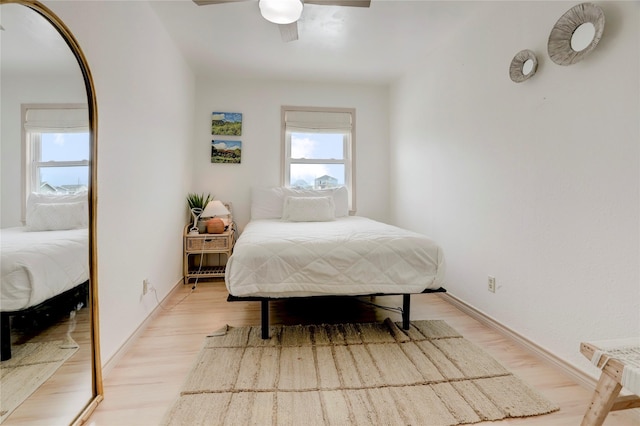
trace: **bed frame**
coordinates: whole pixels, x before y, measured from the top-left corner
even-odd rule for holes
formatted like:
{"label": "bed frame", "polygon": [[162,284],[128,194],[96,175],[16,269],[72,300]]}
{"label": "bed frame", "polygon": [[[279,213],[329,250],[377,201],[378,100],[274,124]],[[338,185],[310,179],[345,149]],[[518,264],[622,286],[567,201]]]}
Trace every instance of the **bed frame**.
{"label": "bed frame", "polygon": [[78,303],[83,303],[85,307],[88,306],[89,284],[88,280],[79,285],[47,300],[37,305],[21,310],[0,313],[0,361],[10,360],[12,356],[11,337],[11,324],[13,317],[48,318],[52,317],[52,312],[59,312],[64,309],[75,310]]}
{"label": "bed frame", "polygon": [[[284,298],[274,297],[276,298],[260,297],[241,297],[230,295],[228,296],[227,301],[231,302],[244,301],[257,301],[261,302],[261,333],[262,339],[269,339],[269,301],[276,300],[305,299],[311,297],[361,297],[382,296],[403,295],[403,306],[401,310],[402,318],[402,328],[407,331],[410,327],[410,312],[411,294],[400,294],[378,293],[376,294],[370,294],[350,296],[343,296],[337,295],[297,297]],[[447,291],[441,287],[437,289],[426,289],[419,294],[445,292]]]}

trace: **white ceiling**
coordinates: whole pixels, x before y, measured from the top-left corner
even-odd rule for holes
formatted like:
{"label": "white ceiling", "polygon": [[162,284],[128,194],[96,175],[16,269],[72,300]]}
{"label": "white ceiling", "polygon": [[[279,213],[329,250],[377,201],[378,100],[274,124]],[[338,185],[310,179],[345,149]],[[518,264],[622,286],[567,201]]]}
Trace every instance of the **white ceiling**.
{"label": "white ceiling", "polygon": [[[299,40],[287,43],[282,42],[278,26],[261,18],[257,0],[250,0],[216,5],[198,6],[190,0],[151,0],[150,5],[197,75],[305,81],[353,82],[387,84],[401,74],[408,64],[426,55],[444,38],[464,29],[466,23],[500,2],[470,1],[390,0],[372,0],[370,8],[340,7],[309,4],[305,6],[299,24]],[[3,4],[0,20],[6,31],[0,31],[2,72],[10,72],[9,68],[48,69],[49,73],[70,71],[78,72],[77,64],[68,58],[68,49],[59,37],[50,37],[52,30],[41,18],[34,18],[35,14],[25,14],[26,8]],[[28,44],[18,44],[18,39]]]}
{"label": "white ceiling", "polygon": [[48,74],[73,75],[81,73],[79,67],[70,49],[54,27],[43,17],[27,8],[16,4],[3,4],[0,10],[0,24],[3,28],[0,32],[0,59],[1,73],[32,74],[41,74],[44,69]]}
{"label": "white ceiling", "polygon": [[441,38],[459,30],[490,2],[478,2],[411,0],[372,0],[370,8],[340,7],[309,4],[305,6],[299,24],[299,40],[287,43],[281,42],[279,27],[261,18],[257,0],[204,6],[198,6],[190,0],[152,1],[152,6],[196,73],[203,75],[232,75],[238,77],[298,80],[361,82],[386,84],[402,73],[403,67],[429,52]]}

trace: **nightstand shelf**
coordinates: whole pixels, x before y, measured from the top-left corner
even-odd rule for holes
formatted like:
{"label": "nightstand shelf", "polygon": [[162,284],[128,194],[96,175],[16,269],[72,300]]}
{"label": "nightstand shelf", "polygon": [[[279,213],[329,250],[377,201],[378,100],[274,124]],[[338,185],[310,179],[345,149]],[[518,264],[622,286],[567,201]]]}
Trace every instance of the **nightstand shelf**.
{"label": "nightstand shelf", "polygon": [[[183,280],[184,284],[188,284],[191,280],[213,278],[220,278],[225,276],[225,272],[226,264],[233,251],[233,246],[235,242],[235,230],[230,216],[229,219],[229,226],[227,230],[222,233],[216,234],[188,234],[192,224],[186,225],[183,231]],[[225,203],[227,208],[231,211],[229,204]]]}
{"label": "nightstand shelf", "polygon": [[225,266],[203,266],[199,271],[198,268],[193,268],[188,271],[187,276],[191,278],[199,276],[202,277],[224,277],[225,271]]}

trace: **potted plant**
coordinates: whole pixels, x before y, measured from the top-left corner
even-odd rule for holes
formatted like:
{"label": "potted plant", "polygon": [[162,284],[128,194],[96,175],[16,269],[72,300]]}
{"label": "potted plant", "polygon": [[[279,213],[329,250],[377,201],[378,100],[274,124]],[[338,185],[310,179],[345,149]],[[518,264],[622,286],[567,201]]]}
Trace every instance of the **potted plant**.
{"label": "potted plant", "polygon": [[[206,206],[213,198],[210,194],[206,194],[188,193],[187,197],[186,197],[189,209],[189,210],[193,216],[194,220],[199,216]],[[198,223],[194,223],[192,227],[196,227],[200,233],[206,232],[206,223],[202,220],[198,220]]]}

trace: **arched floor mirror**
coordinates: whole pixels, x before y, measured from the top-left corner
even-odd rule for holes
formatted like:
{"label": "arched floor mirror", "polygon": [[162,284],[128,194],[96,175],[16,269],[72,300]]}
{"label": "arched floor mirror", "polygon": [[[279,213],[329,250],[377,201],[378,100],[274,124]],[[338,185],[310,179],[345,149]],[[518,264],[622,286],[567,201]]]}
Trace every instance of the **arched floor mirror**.
{"label": "arched floor mirror", "polygon": [[[94,85],[87,61],[77,41],[67,26],[48,8],[36,0],[0,0],[1,150],[1,180],[2,281],[0,304],[2,335],[0,389],[0,422],[2,426],[20,424],[83,424],[103,398],[99,342],[96,235],[97,107]],[[60,278],[53,268],[63,263],[70,282]],[[53,277],[43,288],[38,277]],[[42,253],[56,261],[47,262],[37,259]],[[25,260],[33,256],[33,266]],[[53,246],[66,248],[53,251]],[[33,371],[34,364],[41,370]]]}

